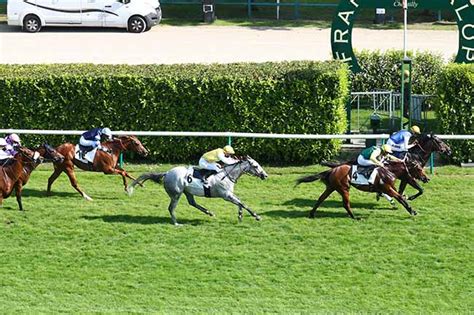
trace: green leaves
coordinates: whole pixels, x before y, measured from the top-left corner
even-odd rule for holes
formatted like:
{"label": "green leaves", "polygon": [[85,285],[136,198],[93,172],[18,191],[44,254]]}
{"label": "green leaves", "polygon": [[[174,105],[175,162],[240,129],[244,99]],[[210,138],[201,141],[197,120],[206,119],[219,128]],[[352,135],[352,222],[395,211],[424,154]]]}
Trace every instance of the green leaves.
{"label": "green leaves", "polygon": [[[439,119],[442,133],[451,134],[474,134],[474,71],[474,64],[450,64],[444,70],[437,85],[438,89],[438,102],[436,107],[437,115]],[[461,141],[458,140],[449,142],[453,152],[452,159],[455,162],[466,162],[474,160],[474,141]]]}
{"label": "green leaves", "polygon": [[[345,132],[346,122],[344,106],[349,94],[348,71],[345,65],[337,62],[285,62],[281,63],[210,65],[146,65],[142,66],[77,64],[73,65],[0,65],[0,108],[2,115],[2,128],[51,129],[64,129],[83,130],[101,125],[117,130],[170,131],[217,131],[318,134]],[[331,158],[339,150],[340,142],[335,140],[316,141],[302,140],[231,139],[239,154],[248,154],[265,163],[291,164],[312,163]],[[149,137],[141,139],[151,152],[151,158],[156,161],[181,162],[197,161],[203,151],[227,144],[227,139],[220,138]],[[48,142],[56,144],[66,141],[77,142],[77,137],[47,136]],[[25,136],[26,144],[36,144],[46,140],[43,136]]]}

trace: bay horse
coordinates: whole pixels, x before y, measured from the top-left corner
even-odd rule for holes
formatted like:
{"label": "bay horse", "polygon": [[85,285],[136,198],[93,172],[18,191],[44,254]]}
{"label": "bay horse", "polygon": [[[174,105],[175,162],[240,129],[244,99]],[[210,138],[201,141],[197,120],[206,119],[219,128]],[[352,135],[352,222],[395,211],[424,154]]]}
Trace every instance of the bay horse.
{"label": "bay horse", "polygon": [[396,178],[406,178],[413,177],[421,180],[425,182],[429,180],[424,171],[422,166],[418,163],[409,164],[409,168],[404,162],[391,162],[386,168],[377,167],[378,172],[373,185],[355,185],[350,182],[351,174],[351,165],[345,164],[338,165],[331,169],[317,174],[304,177],[298,179],[296,185],[307,182],[312,182],[318,180],[324,181],[326,189],[316,202],[310,213],[310,218],[314,218],[317,209],[322,203],[332,192],[337,191],[342,197],[343,201],[343,205],[351,219],[355,219],[351,209],[349,197],[349,190],[352,185],[357,189],[362,191],[369,192],[384,193],[394,198],[413,216],[417,214],[411,207],[401,194],[396,191],[394,184]]}
{"label": "bay horse", "polygon": [[21,198],[23,181],[21,178],[25,176],[25,169],[31,170],[30,173],[35,167],[43,161],[38,151],[33,151],[25,147],[17,147],[18,153],[13,158],[11,162],[6,165],[0,167],[0,206],[3,202],[3,199],[8,198],[15,188],[17,201],[21,212],[23,209]]}
{"label": "bay horse", "polygon": [[134,180],[136,179],[130,175],[123,169],[117,165],[119,157],[122,152],[130,151],[135,152],[143,156],[147,155],[148,151],[135,136],[121,136],[102,143],[102,147],[107,148],[110,153],[101,150],[97,150],[92,165],[83,163],[75,158],[75,145],[71,143],[67,143],[60,145],[55,150],[64,156],[63,162],[54,162],[54,173],[48,178],[47,194],[51,196],[51,187],[55,180],[64,172],[68,177],[72,186],[80,193],[82,197],[91,202],[92,198],[87,195],[79,186],[74,171],[74,165],[85,171],[103,172],[105,174],[118,174],[122,176],[125,191],[127,191],[127,178]]}
{"label": "bay horse", "polygon": [[[142,185],[145,181],[150,179],[158,183],[164,182],[164,188],[171,200],[168,208],[173,224],[178,225],[175,213],[175,209],[182,194],[186,196],[188,203],[202,212],[210,216],[214,216],[214,214],[195,202],[194,196],[205,196],[205,192],[201,180],[193,177],[192,167],[178,166],[166,172],[160,173],[151,172],[142,174],[138,179],[133,181],[128,187],[129,195],[133,193],[134,186],[138,184]],[[261,217],[244,204],[233,192],[234,186],[239,178],[245,173],[258,177],[263,180],[267,178],[268,174],[264,170],[255,160],[248,156],[240,158],[237,163],[224,166],[222,170],[215,175],[208,178],[209,192],[210,198],[221,198],[238,206],[238,219],[242,222],[243,213],[242,209],[246,209],[257,221],[261,220]]]}

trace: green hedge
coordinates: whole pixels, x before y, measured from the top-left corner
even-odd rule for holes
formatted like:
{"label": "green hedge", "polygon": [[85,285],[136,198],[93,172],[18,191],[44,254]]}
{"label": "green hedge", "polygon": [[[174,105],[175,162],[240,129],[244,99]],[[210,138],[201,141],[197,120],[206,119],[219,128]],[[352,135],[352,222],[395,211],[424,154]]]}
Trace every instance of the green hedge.
{"label": "green hedge", "polygon": [[[447,66],[443,72],[437,85],[438,89],[438,93],[437,115],[440,122],[441,132],[447,134],[474,134],[474,72],[474,64],[452,64]],[[474,141],[461,141],[458,140],[449,142],[453,152],[453,161],[458,162],[463,162],[474,161]]]}
{"label": "green hedge", "polygon": [[[281,63],[210,65],[150,65],[146,66],[70,65],[50,65],[32,66],[0,65],[0,100],[1,128],[48,129],[71,129],[82,130],[98,126],[108,126],[115,130],[194,131],[230,131],[239,132],[336,134],[345,132],[346,123],[344,106],[349,93],[348,72],[347,67],[341,63],[293,62]],[[235,139],[233,143],[238,154],[248,154],[265,163],[285,163],[289,164],[312,163],[333,157],[341,146],[339,141]],[[204,151],[226,144],[227,138],[148,137],[141,139],[151,151],[151,159],[160,162],[195,162]],[[77,137],[47,137],[49,142],[56,144],[66,140],[77,141]],[[24,135],[27,143],[32,144],[43,141],[44,137]]]}
{"label": "green hedge", "polygon": [[[352,91],[373,91],[377,90],[400,91],[401,77],[400,67],[404,52],[396,50],[390,50],[385,52],[364,50],[360,52],[356,52],[357,59],[362,70],[362,72],[355,74],[352,79],[353,85]],[[427,52],[418,52],[413,56],[412,52],[407,53],[412,59],[413,68],[412,71],[412,93],[416,94],[435,95],[438,79],[444,66],[443,59],[440,55]]]}

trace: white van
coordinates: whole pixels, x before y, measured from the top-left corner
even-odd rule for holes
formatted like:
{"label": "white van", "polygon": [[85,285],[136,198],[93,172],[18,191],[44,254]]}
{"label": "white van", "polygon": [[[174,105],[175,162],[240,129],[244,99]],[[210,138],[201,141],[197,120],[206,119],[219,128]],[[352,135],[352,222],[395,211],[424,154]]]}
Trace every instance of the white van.
{"label": "white van", "polygon": [[8,25],[21,26],[24,31],[33,33],[38,31],[45,26],[78,26],[101,27],[111,27],[126,28],[129,32],[140,33],[148,30],[153,26],[158,24],[161,20],[162,15],[159,0],[8,0],[7,7],[7,11]]}

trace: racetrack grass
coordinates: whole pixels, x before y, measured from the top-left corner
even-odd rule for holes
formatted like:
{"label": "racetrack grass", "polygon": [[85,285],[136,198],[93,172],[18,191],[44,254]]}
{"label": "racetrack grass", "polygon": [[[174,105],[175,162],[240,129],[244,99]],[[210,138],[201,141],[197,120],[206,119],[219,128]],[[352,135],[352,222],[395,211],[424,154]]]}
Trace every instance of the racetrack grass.
{"label": "racetrack grass", "polygon": [[[33,175],[25,190],[24,199],[25,213],[19,212],[14,198],[7,199],[1,209],[0,313],[100,312],[211,313],[324,313],[328,312],[415,313],[471,313],[474,309],[474,191],[474,170],[451,167],[437,168],[422,197],[411,203],[420,215],[411,218],[399,205],[394,211],[386,201],[375,202],[375,196],[352,190],[352,205],[356,216],[363,219],[356,222],[347,218],[338,195],[332,195],[322,206],[313,221],[306,217],[314,201],[323,190],[323,184],[315,182],[293,188],[295,178],[325,169],[318,166],[305,167],[267,168],[270,178],[266,181],[246,176],[242,177],[236,187],[237,195],[264,218],[259,223],[246,214],[242,223],[237,223],[237,208],[223,201],[199,198],[198,202],[212,210],[217,217],[211,218],[188,206],[184,197],[177,208],[178,220],[185,225],[178,227],[171,225],[167,209],[168,199],[162,187],[149,181],[130,198],[123,193],[120,177],[77,171],[79,183],[95,201],[86,203],[70,186],[64,174],[53,186],[54,195],[47,199],[43,194],[52,167],[43,164]],[[126,166],[134,176],[152,169],[166,170],[170,165],[158,166]]]}

